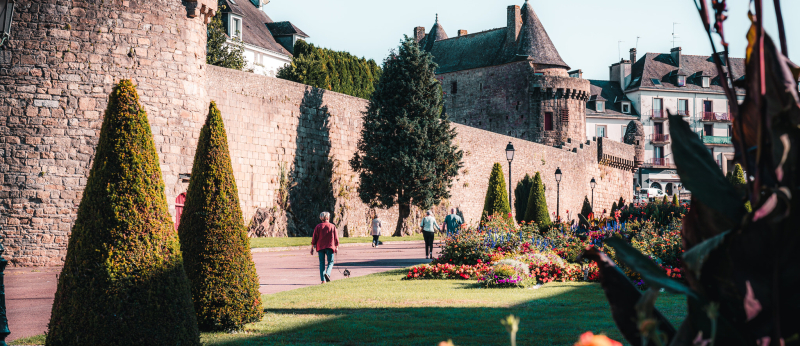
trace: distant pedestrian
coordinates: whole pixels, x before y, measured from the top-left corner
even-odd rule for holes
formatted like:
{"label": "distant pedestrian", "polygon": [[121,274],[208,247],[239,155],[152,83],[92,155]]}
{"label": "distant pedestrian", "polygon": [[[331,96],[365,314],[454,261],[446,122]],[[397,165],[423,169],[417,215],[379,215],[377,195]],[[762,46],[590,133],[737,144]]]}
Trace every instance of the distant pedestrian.
{"label": "distant pedestrian", "polygon": [[426,213],[427,216],[422,220],[421,225],[422,232],[425,243],[425,247],[426,259],[433,258],[432,252],[433,248],[434,234],[436,230],[441,228],[429,209]]}
{"label": "distant pedestrian", "polygon": [[372,232],[371,232],[373,239],[372,246],[376,248],[379,244],[380,246],[379,238],[381,234],[382,228],[382,222],[378,216],[375,212],[372,222]]}
{"label": "distant pedestrian", "polygon": [[[329,222],[330,217],[330,213],[326,212],[321,212],[320,217],[321,223],[316,226],[312,238],[312,247],[310,252],[313,255],[315,248],[318,253],[319,259],[321,283],[330,282],[330,277],[334,264],[334,253],[338,253],[339,240],[335,225]],[[327,257],[327,266],[325,264]]]}
{"label": "distant pedestrian", "polygon": [[461,217],[456,214],[456,209],[451,207],[450,214],[446,216],[443,225],[446,229],[446,235],[448,236],[452,233],[456,232],[456,231],[463,223]]}

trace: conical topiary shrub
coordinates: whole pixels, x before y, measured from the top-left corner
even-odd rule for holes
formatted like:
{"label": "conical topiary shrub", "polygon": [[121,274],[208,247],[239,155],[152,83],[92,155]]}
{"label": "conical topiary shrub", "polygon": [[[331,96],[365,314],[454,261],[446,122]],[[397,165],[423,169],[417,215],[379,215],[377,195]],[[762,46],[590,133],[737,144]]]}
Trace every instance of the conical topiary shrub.
{"label": "conical topiary shrub", "polygon": [[541,226],[545,226],[551,223],[545,196],[545,187],[542,181],[540,173],[536,172],[533,181],[525,214],[524,221],[529,222],[535,222]]}
{"label": "conical topiary shrub", "polygon": [[507,189],[502,170],[502,166],[498,163],[495,163],[491,172],[482,215],[481,222],[487,221],[488,217],[496,214],[500,214],[506,219],[511,211],[509,205]]}
{"label": "conical topiary shrub", "polygon": [[593,213],[591,204],[587,196],[586,195],[582,206],[581,213],[582,215],[588,219],[589,219],[589,214]]}
{"label": "conical topiary shrub", "polygon": [[532,187],[533,183],[533,178],[527,173],[524,178],[518,183],[514,191],[514,209],[516,213],[515,218],[518,223],[523,221],[527,209],[527,205]]}
{"label": "conical topiary shrub", "polygon": [[616,202],[616,201],[611,203],[613,204],[612,205],[610,211],[610,212],[613,217],[614,211],[615,213],[618,208],[618,206]]}
{"label": "conical topiary shrub", "polygon": [[678,199],[677,194],[674,194],[673,196],[672,203],[674,206],[678,206],[679,204],[679,203]]}
{"label": "conical topiary shrub", "polygon": [[625,200],[621,197],[620,197],[618,202],[617,203],[617,207],[618,209],[622,209],[625,205]]}
{"label": "conical topiary shrub", "polygon": [[167,205],[159,162],[145,110],[141,106],[132,82],[124,79],[113,89],[105,115],[94,160],[69,241],[65,263],[59,278],[46,339],[46,345],[199,345],[199,335],[195,313],[192,304],[188,279],[184,271],[179,242]]}
{"label": "conical topiary shrub", "polygon": [[200,133],[186,200],[178,231],[184,258],[184,267],[192,285],[192,295],[200,329],[204,331],[239,330],[244,324],[261,320],[262,314],[258,279],[249,246],[230,158],[227,139],[222,118],[216,104],[212,101],[206,122]]}

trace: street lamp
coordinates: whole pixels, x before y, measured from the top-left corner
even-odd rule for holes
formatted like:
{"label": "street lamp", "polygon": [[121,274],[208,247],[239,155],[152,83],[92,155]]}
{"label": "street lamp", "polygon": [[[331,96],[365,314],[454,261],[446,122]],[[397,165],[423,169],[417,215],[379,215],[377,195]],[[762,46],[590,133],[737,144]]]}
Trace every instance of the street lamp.
{"label": "street lamp", "polygon": [[512,203],[512,189],[511,166],[511,162],[513,161],[515,150],[511,142],[509,142],[505,150],[509,166],[509,177],[508,181],[509,195],[509,207],[512,211],[513,210]]}
{"label": "street lamp", "polygon": [[11,25],[13,17],[15,0],[0,0],[0,30],[3,30],[0,34],[0,47],[4,46],[10,36],[11,32]]}
{"label": "street lamp", "polygon": [[559,206],[560,200],[560,182],[562,177],[562,173],[559,166],[555,172],[555,179],[557,183],[557,214],[556,218],[558,223],[560,220],[560,204]]}
{"label": "street lamp", "polygon": [[678,205],[681,205],[681,192],[682,184],[678,183],[676,186],[678,194]]}
{"label": "street lamp", "polygon": [[594,177],[593,177],[590,182],[590,184],[592,191],[592,198],[591,202],[592,212],[593,214],[593,190],[595,189],[596,185],[596,181]]}

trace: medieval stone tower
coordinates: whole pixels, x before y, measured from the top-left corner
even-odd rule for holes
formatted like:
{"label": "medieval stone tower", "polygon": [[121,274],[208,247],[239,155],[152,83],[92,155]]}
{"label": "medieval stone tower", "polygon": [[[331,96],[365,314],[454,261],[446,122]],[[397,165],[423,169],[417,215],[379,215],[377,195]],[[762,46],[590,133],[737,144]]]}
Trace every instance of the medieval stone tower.
{"label": "medieval stone tower", "polygon": [[422,47],[434,56],[434,61],[438,64],[437,75],[443,86],[447,110],[452,121],[459,123],[519,138],[550,145],[560,145],[571,140],[579,142],[585,140],[585,108],[590,92],[590,84],[587,80],[569,77],[567,64],[563,61],[529,2],[521,7],[514,5],[507,7],[507,27],[470,34],[460,29],[457,37],[449,38],[438,19],[427,36],[423,27],[414,28],[414,36]]}
{"label": "medieval stone tower", "polygon": [[0,55],[0,222],[6,235],[5,246],[12,253],[16,265],[40,265],[60,263],[92,160],[109,94],[113,85],[126,78],[133,80],[148,114],[161,161],[169,200],[175,200],[180,172],[191,172],[192,155],[180,155],[195,151],[197,133],[207,112],[204,83],[206,26],[205,21],[216,11],[216,0],[187,1],[167,0],[79,0],[48,1],[16,0],[11,39]]}

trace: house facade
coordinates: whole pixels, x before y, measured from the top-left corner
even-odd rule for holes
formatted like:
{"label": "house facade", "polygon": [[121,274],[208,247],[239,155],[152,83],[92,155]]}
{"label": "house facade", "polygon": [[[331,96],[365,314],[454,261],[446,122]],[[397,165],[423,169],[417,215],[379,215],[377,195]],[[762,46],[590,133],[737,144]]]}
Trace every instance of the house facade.
{"label": "house facade", "polygon": [[244,56],[246,63],[245,70],[251,71],[258,74],[274,77],[279,69],[291,62],[295,42],[299,39],[308,39],[308,35],[288,21],[274,22],[263,10],[270,0],[222,0],[222,4],[226,7],[222,11],[222,19],[228,38],[228,44],[236,46],[240,44],[244,45]]}
{"label": "house facade", "polygon": [[[609,131],[608,137],[615,140],[618,136],[615,130],[619,125],[619,108],[609,108],[608,95],[622,98],[620,104],[630,103],[629,116],[640,118],[644,133],[644,160],[634,177],[635,184],[645,188],[658,188],[670,195],[676,193],[679,180],[672,155],[668,113],[682,115],[702,140],[724,174],[733,168],[734,149],[731,140],[732,125],[728,101],[720,83],[725,81],[717,72],[712,56],[683,55],[680,47],[675,47],[668,53],[647,53],[637,60],[636,49],[631,49],[630,58],[611,65],[609,81],[591,81],[593,89],[590,99],[597,102],[587,102],[587,136],[597,136],[602,131]],[[739,58],[730,58],[730,66],[723,66],[725,73],[731,72],[736,80],[744,77],[744,60]],[[744,90],[736,89],[740,104],[744,97]],[[619,96],[619,89],[625,90]]]}

